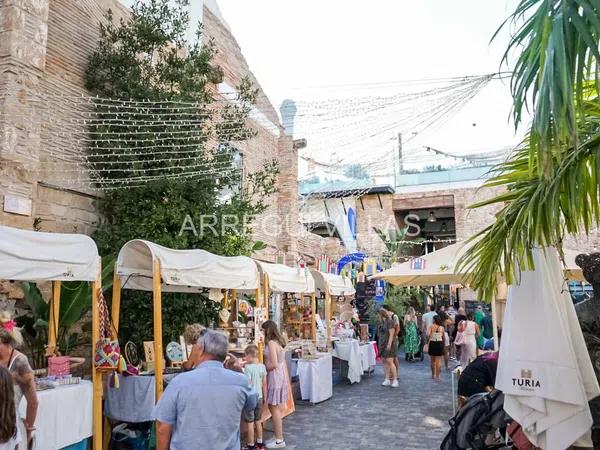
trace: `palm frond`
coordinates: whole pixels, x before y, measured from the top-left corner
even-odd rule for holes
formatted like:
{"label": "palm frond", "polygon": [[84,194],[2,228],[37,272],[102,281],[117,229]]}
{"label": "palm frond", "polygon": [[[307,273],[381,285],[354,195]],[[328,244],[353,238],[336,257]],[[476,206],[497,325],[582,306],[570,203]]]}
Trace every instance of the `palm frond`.
{"label": "palm frond", "polygon": [[511,89],[514,101],[513,116],[516,127],[523,121],[524,110],[532,106],[534,115],[528,144],[530,157],[538,157],[537,170],[547,176],[560,161],[562,151],[580,146],[580,140],[577,118],[581,113],[585,99],[599,95],[600,53],[598,47],[600,40],[600,2],[596,0],[521,0],[516,10],[500,28],[512,25],[519,25],[511,40],[502,61],[508,62],[513,51],[520,52],[515,64],[511,84]]}
{"label": "palm frond", "polygon": [[600,224],[600,113],[599,98],[582,101],[582,111],[577,120],[580,145],[565,149],[563,158],[556,161],[556,168],[547,174],[539,172],[540,158],[531,158],[531,147],[524,145],[506,162],[497,169],[496,175],[487,182],[486,186],[506,186],[505,192],[493,198],[472,206],[476,207],[498,203],[504,204],[494,223],[472,238],[475,242],[459,261],[458,271],[470,274],[470,285],[481,293],[483,298],[491,299],[495,294],[499,274],[510,284],[517,278],[521,269],[532,266],[531,248],[538,246],[560,245],[567,234],[588,233]]}

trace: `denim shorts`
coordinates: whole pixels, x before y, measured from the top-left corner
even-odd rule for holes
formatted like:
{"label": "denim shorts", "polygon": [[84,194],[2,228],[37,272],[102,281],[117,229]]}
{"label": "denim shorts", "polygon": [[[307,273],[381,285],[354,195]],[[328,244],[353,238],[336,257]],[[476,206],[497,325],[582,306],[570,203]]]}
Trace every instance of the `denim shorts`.
{"label": "denim shorts", "polygon": [[259,399],[258,404],[254,410],[249,410],[251,411],[245,410],[243,412],[243,418],[244,422],[249,423],[257,422],[261,420],[262,412],[262,399]]}

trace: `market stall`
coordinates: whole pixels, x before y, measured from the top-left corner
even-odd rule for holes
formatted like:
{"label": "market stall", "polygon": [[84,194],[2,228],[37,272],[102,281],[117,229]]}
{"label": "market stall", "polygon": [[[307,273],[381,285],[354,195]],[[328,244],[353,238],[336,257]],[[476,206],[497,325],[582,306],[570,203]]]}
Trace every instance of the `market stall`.
{"label": "market stall", "polygon": [[[330,393],[326,398],[319,397],[321,401],[332,396],[331,371],[324,377],[322,371],[313,371],[309,369],[318,359],[330,357],[328,354],[317,358],[315,345],[316,339],[316,308],[315,285],[313,277],[308,269],[301,267],[291,267],[281,264],[275,264],[256,261],[261,274],[265,301],[268,311],[269,301],[272,294],[280,296],[279,301],[283,303],[283,316],[279,324],[280,329],[285,331],[291,341],[288,347],[297,349],[300,353],[298,361],[298,372],[302,397],[310,398],[309,392]],[[289,414],[295,410],[291,389],[289,399],[284,412],[284,416]]]}
{"label": "market stall", "polygon": [[[363,358],[363,354],[371,354],[365,346],[365,350],[359,340],[354,338],[355,330],[348,327],[352,314],[347,311],[340,311],[340,316],[334,321],[335,306],[332,301],[349,306],[348,302],[355,293],[355,289],[350,278],[330,273],[326,273],[312,270],[317,291],[324,299],[325,321],[324,325],[327,345],[333,347],[332,356],[348,363],[348,378],[351,383],[359,383],[365,370],[370,370],[372,360],[368,356]],[[336,326],[336,336],[333,336],[332,327]],[[368,362],[369,367],[364,367],[363,361]],[[340,317],[349,313],[350,318]],[[363,345],[372,345],[372,343],[367,343]]]}
{"label": "market stall", "polygon": [[[101,263],[96,245],[92,239],[85,235],[37,232],[0,226],[0,279],[31,282],[52,281],[52,292],[50,303],[47,355],[51,356],[59,354],[57,343],[60,312],[60,299],[61,281],[81,281],[93,283],[91,291],[92,315],[92,343],[99,340],[98,297],[101,287]],[[83,381],[73,385],[63,385],[38,393],[38,413],[36,423],[37,449],[55,450],[82,442],[93,435],[93,450],[102,450],[102,374],[93,369],[91,383]],[[19,408],[22,414],[26,405],[22,403]],[[64,378],[62,382],[72,381]]]}
{"label": "market stall", "polygon": [[162,334],[162,292],[202,293],[210,289],[223,289],[226,293],[230,291],[233,299],[239,291],[255,292],[259,308],[261,300],[257,267],[252,259],[243,256],[235,257],[227,257],[215,255],[203,250],[173,250],[145,240],[132,240],[125,244],[120,250],[115,270],[115,281],[113,285],[112,318],[116,329],[119,325],[120,297],[121,289],[131,289],[153,292],[154,329],[153,354],[155,355],[154,368],[154,400],[158,401],[163,391],[164,368]]}

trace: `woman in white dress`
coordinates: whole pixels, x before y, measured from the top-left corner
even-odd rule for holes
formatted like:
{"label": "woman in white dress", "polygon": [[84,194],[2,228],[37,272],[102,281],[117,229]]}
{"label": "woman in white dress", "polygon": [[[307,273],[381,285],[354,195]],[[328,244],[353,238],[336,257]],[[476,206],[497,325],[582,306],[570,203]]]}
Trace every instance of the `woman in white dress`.
{"label": "woman in white dress", "polygon": [[464,338],[463,342],[461,346],[460,365],[464,368],[477,357],[477,338],[480,332],[477,324],[473,320],[473,314],[468,312],[466,321],[462,321],[459,325],[459,332],[463,332]]}
{"label": "woman in white dress", "polygon": [[35,428],[35,422],[37,413],[38,401],[35,387],[34,374],[29,364],[27,357],[15,348],[22,343],[22,338],[19,331],[16,326],[13,320],[8,320],[5,314],[0,315],[0,367],[6,368],[11,374],[14,385],[14,401],[17,412],[23,396],[27,400],[26,418],[17,420],[17,425],[19,433],[24,442],[19,446],[21,450],[27,448]]}

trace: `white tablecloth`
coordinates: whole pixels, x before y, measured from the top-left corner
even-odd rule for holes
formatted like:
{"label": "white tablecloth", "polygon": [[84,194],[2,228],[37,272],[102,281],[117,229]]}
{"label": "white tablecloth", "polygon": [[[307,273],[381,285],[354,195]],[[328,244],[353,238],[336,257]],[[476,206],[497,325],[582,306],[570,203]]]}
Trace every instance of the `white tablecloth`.
{"label": "white tablecloth", "polygon": [[307,400],[313,403],[318,403],[331,398],[333,393],[332,372],[332,356],[328,353],[322,353],[317,360],[306,360],[300,359],[298,362],[298,373],[302,399]]}
{"label": "white tablecloth", "polygon": [[348,378],[351,383],[358,383],[361,381],[361,377],[363,373],[361,352],[359,342],[358,340],[354,339],[349,341],[339,341],[335,342],[335,347],[332,353],[333,356],[343,360],[348,361]]}
{"label": "white tablecloth", "polygon": [[374,346],[375,342],[368,342],[368,343],[360,345],[361,360],[363,372],[369,372],[373,370],[376,365],[376,354]]}
{"label": "white tablecloth", "polygon": [[[92,382],[82,380],[81,384],[61,387],[44,391],[37,392],[39,402],[35,426],[37,443],[36,450],[55,450],[72,445],[92,436],[93,398],[93,391]],[[26,401],[24,397],[19,407],[19,414],[25,418],[26,406]]]}

